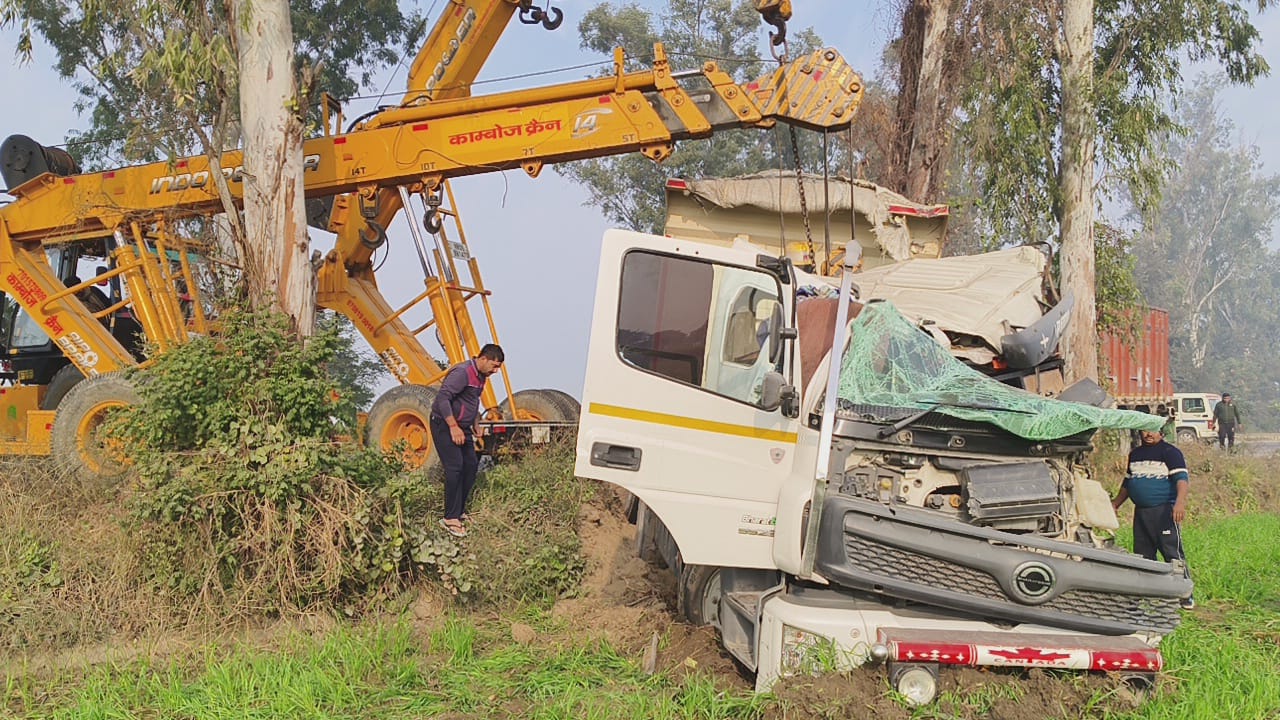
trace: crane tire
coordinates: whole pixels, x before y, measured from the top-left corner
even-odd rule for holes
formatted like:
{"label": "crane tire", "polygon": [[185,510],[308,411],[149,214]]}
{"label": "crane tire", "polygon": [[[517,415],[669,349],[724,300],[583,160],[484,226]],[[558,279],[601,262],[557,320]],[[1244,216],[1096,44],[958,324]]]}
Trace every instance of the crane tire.
{"label": "crane tire", "polygon": [[84,380],[84,375],[75,364],[68,364],[54,374],[47,385],[45,394],[40,404],[40,410],[56,410],[61,401],[71,389]]}
{"label": "crane tire", "polygon": [[364,443],[366,447],[378,449],[385,453],[395,452],[397,441],[403,441],[404,445],[400,452],[401,459],[409,469],[431,469],[440,461],[432,443],[429,421],[431,409],[437,394],[437,388],[420,385],[407,384],[392,387],[376,400],[368,413],[364,434]]}
{"label": "crane tire", "polygon": [[515,421],[577,422],[578,414],[573,406],[567,403],[558,395],[558,391],[529,389],[514,392],[516,411],[514,415],[511,409],[512,402],[510,398],[499,404],[504,420]]}
{"label": "crane tire", "polygon": [[116,440],[100,436],[98,431],[108,412],[114,409],[138,404],[140,399],[133,381],[120,373],[112,373],[82,380],[67,391],[58,406],[51,434],[51,453],[59,471],[79,480],[104,479],[115,480],[127,472],[129,461],[126,453]]}
{"label": "crane tire", "polygon": [[579,420],[581,413],[581,406],[577,399],[568,393],[557,389],[542,389],[538,391],[546,394],[559,405],[564,413],[571,421],[576,422]]}

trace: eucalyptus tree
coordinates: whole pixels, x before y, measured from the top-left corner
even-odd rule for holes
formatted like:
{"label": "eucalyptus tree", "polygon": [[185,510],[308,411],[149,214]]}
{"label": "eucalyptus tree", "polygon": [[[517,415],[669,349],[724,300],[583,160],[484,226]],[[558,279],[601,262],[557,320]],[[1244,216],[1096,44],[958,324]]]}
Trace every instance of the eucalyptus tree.
{"label": "eucalyptus tree", "polygon": [[1234,123],[1222,115],[1216,90],[1223,84],[1220,77],[1203,78],[1186,96],[1173,117],[1188,132],[1168,137],[1160,146],[1173,166],[1158,202],[1135,209],[1141,230],[1135,241],[1135,253],[1142,258],[1135,273],[1150,302],[1169,309],[1176,386],[1191,390],[1233,389],[1233,394],[1259,402],[1280,400],[1274,382],[1280,375],[1280,290],[1280,254],[1272,244],[1276,213],[1280,210],[1280,177],[1264,173],[1256,147],[1238,145]]}
{"label": "eucalyptus tree", "polygon": [[[627,52],[627,68],[634,71],[651,63],[654,43],[662,41],[674,71],[694,69],[712,60],[739,82],[755,79],[766,72],[772,59],[766,60],[760,51],[763,24],[751,0],[667,0],[663,9],[656,12],[637,3],[601,3],[587,12],[578,25],[582,48],[608,56],[618,46]],[[664,224],[664,184],[668,177],[710,177],[739,175],[773,168],[796,169],[795,155],[809,159],[808,169],[813,169],[818,144],[813,133],[802,133],[799,153],[793,152],[790,131],[781,128],[767,134],[756,130],[729,130],[700,141],[681,143],[660,166],[637,154],[556,165],[557,171],[583,186],[589,194],[586,203],[600,208],[606,217],[636,231],[661,232]],[[820,38],[810,29],[789,32],[789,43],[793,56],[821,46]]]}
{"label": "eucalyptus tree", "polygon": [[[1155,202],[1169,165],[1158,152],[1160,139],[1178,127],[1165,108],[1183,92],[1182,70],[1191,62],[1218,63],[1230,82],[1247,84],[1270,70],[1259,52],[1259,34],[1244,4],[1231,0],[1173,0],[1156,4],[1131,0],[1043,0],[1014,4],[997,0],[913,0],[904,6],[904,40],[919,36],[920,42],[900,42],[899,92],[929,99],[921,88],[939,87],[945,90],[933,107],[947,119],[932,142],[951,140],[949,148],[934,148],[935,164],[950,162],[950,188],[961,188],[978,217],[962,224],[978,237],[962,239],[968,246],[991,246],[1056,237],[1063,260],[1063,280],[1078,299],[1067,350],[1073,377],[1096,377],[1095,329],[1095,191],[1107,195],[1130,186],[1141,203]],[[912,156],[898,152],[896,177],[906,178]],[[916,133],[920,125],[900,116],[898,126]],[[895,148],[913,147],[914,135],[897,139]],[[1253,5],[1259,12],[1274,4],[1274,0],[1257,0]],[[942,82],[927,76],[931,68],[945,74]],[[918,100],[899,104],[920,112]]]}
{"label": "eucalyptus tree", "polygon": [[[90,168],[175,158],[199,152],[209,155],[225,212],[222,216],[240,257],[250,299],[259,305],[274,303],[294,317],[299,332],[310,332],[314,307],[302,191],[301,143],[321,90],[342,98],[354,94],[378,69],[395,60],[418,25],[417,18],[404,15],[393,0],[306,0],[290,4],[282,0],[88,0],[76,4],[53,0],[0,0],[0,25],[19,26],[19,53],[29,57],[34,37],[43,39],[56,51],[56,69],[78,92],[77,110],[88,118],[89,129],[69,136],[68,149]],[[219,162],[222,150],[243,145],[246,154],[244,220],[233,205]]]}

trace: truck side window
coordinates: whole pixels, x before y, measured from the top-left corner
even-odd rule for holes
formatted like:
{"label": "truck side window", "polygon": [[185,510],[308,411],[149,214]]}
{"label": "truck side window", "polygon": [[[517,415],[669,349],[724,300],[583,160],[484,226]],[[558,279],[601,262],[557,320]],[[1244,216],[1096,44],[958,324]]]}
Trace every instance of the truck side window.
{"label": "truck side window", "polygon": [[771,321],[782,318],[776,279],[756,270],[634,250],[624,257],[617,331],[618,356],[632,366],[748,404],[758,405],[764,376],[773,369],[767,349]]}
{"label": "truck side window", "polygon": [[707,263],[637,251],[627,253],[623,263],[617,336],[617,346],[620,356],[631,365],[681,382],[701,386],[703,381],[714,274],[713,266]]}

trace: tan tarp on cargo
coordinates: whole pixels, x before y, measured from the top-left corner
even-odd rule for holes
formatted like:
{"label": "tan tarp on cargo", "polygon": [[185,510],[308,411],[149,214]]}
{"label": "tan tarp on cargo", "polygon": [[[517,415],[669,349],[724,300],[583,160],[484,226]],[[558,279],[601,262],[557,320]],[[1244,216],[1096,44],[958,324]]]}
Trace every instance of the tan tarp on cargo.
{"label": "tan tarp on cargo", "polygon": [[1033,323],[1043,315],[1043,278],[1046,262],[1045,255],[1034,247],[1017,247],[978,255],[914,260],[864,271],[853,276],[863,300],[890,299],[904,316],[918,323],[932,323],[948,333],[966,335],[981,339],[989,348],[964,349],[953,346],[952,351],[980,364],[989,363],[1003,336]]}
{"label": "tan tarp on cargo", "polygon": [[[798,260],[806,245],[799,191],[794,173],[774,171],[725,179],[685,180],[686,189],[667,188],[668,214],[665,232],[671,236],[728,244],[739,238],[776,253],[779,243],[780,225],[785,227],[787,254]],[[857,237],[864,250],[865,268],[916,258],[939,257],[947,218],[945,206],[922,205],[867,181],[832,178],[825,192],[821,176],[803,175],[812,242],[820,263],[825,256],[823,250],[829,200],[830,243],[833,253],[844,246],[850,238],[849,215],[851,197],[858,217]]]}

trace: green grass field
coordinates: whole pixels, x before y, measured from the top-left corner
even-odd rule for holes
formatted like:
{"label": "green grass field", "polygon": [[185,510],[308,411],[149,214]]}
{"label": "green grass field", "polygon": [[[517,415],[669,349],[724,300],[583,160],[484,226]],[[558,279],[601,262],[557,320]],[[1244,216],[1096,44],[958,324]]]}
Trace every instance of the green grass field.
{"label": "green grass field", "polygon": [[[726,718],[779,717],[776,697],[726,690],[709,674],[643,674],[638,657],[625,657],[603,642],[565,641],[567,629],[544,613],[527,610],[520,618],[452,616],[424,638],[402,621],[341,626],[318,637],[293,635],[270,649],[212,645],[159,664],[98,665],[83,673],[12,675],[6,679],[4,708],[9,716],[20,718],[549,718]],[[1280,701],[1280,516],[1253,514],[1220,518],[1185,532],[1200,605],[1164,644],[1167,672],[1159,690],[1136,711],[1112,717],[1175,719],[1230,718],[1237,720],[1276,718]],[[526,645],[513,640],[508,628],[514,619],[531,624],[539,639]],[[952,717],[925,707],[914,712],[915,717]]]}

